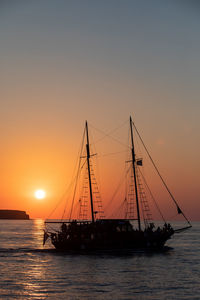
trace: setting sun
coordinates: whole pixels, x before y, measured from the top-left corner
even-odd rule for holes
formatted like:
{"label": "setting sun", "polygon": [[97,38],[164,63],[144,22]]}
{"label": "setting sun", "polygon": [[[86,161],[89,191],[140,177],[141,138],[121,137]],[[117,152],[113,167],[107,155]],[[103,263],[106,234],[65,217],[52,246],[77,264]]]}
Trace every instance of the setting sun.
{"label": "setting sun", "polygon": [[38,189],[40,190],[36,190],[34,194],[36,199],[44,199],[46,196],[46,192],[44,190]]}

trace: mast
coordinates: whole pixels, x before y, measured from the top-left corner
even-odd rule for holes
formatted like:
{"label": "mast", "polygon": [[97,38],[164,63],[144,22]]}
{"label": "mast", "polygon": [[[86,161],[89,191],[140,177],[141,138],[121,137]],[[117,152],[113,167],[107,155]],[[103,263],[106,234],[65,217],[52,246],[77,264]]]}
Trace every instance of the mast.
{"label": "mast", "polygon": [[89,140],[88,129],[87,120],[86,122],[86,132],[87,142],[86,146],[87,158],[88,174],[89,182],[90,196],[91,210],[92,222],[94,222],[94,217],[93,202],[92,185],[91,180],[90,163],[90,155]]}
{"label": "mast", "polygon": [[132,119],[130,116],[130,123],[131,135],[132,151],[132,162],[134,177],[134,181],[135,189],[136,199],[137,213],[138,227],[139,231],[141,231],[141,227],[140,214],[139,203],[138,194],[137,183],[136,174],[135,161],[136,163],[135,156],[134,146],[133,137],[133,132],[132,123]]}

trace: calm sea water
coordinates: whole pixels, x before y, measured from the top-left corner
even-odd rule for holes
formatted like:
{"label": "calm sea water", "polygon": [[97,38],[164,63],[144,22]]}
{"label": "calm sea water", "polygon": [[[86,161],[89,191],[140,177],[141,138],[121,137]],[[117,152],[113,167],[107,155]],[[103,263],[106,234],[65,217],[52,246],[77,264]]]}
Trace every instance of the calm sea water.
{"label": "calm sea water", "polygon": [[177,235],[166,244],[171,248],[166,252],[160,253],[153,253],[135,252],[124,255],[101,254],[85,255],[70,255],[59,253],[51,249],[49,243],[44,249],[42,245],[44,224],[43,220],[15,221],[0,220],[0,299],[119,299],[138,299],[142,300],[183,299],[200,299],[200,223],[194,223],[192,229]]}

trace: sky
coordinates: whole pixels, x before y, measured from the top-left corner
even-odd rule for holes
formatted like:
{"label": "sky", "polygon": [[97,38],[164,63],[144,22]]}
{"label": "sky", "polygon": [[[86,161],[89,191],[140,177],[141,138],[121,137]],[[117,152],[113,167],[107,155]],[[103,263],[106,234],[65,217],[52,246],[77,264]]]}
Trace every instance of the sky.
{"label": "sky", "polygon": [[[164,1],[110,0],[106,1],[88,0],[71,1],[57,0],[26,0],[10,1],[0,0],[0,123],[0,209],[24,209],[33,218],[47,218],[64,194],[71,180],[82,136],[85,121],[106,133],[126,122],[131,115],[158,167],[180,206],[191,220],[199,220],[200,200],[200,186],[199,182],[200,162],[199,156],[200,142],[200,123],[199,119],[200,105],[199,97],[200,59],[200,6],[198,1],[172,0]],[[104,188],[104,198],[109,198],[112,193],[114,182],[110,183],[120,172],[119,166],[115,171],[116,162],[112,162],[107,171],[103,166],[101,184]],[[45,189],[47,196],[42,200],[35,199],[34,191],[38,189]],[[168,211],[167,200],[158,187],[156,179],[152,182],[159,192],[165,207]],[[110,152],[105,146],[101,146],[101,151]],[[126,136],[126,128],[123,128],[122,139]]]}

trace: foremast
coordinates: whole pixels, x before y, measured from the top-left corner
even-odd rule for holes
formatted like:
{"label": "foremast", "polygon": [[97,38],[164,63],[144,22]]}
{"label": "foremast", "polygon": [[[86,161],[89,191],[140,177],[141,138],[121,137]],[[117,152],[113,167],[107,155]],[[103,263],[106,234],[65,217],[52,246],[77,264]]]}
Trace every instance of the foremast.
{"label": "foremast", "polygon": [[91,179],[90,162],[90,156],[91,158],[90,151],[89,142],[88,125],[86,120],[86,135],[87,141],[86,145],[87,161],[88,174],[89,184],[90,196],[91,212],[92,221],[94,224],[94,214],[93,203],[93,199],[92,186]]}
{"label": "foremast", "polygon": [[130,121],[131,137],[131,144],[132,150],[131,148],[132,152],[131,150],[132,156],[132,165],[133,169],[134,181],[135,190],[136,200],[137,213],[138,227],[139,231],[141,231],[141,227],[140,212],[139,202],[138,193],[137,182],[136,173],[136,169],[135,164],[136,166],[135,152],[134,147],[133,134],[132,119],[130,116]]}

